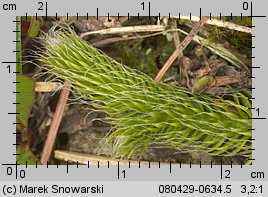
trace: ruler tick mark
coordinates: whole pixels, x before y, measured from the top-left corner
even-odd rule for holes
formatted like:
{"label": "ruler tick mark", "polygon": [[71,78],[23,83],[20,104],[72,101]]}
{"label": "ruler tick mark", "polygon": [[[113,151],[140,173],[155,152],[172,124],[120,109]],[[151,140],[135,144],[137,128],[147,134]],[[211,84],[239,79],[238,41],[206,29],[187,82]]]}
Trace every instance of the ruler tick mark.
{"label": "ruler tick mark", "polygon": [[119,178],[119,160],[118,162],[118,166],[117,164],[118,172],[118,180]]}
{"label": "ruler tick mark", "polygon": [[223,172],[222,165],[222,160],[220,163],[220,178],[223,179],[223,175],[222,170]]}
{"label": "ruler tick mark", "polygon": [[247,67],[250,68],[261,68],[256,66],[255,67],[251,66],[250,66]]}
{"label": "ruler tick mark", "polygon": [[251,1],[250,8],[250,12],[251,14],[250,15],[252,21],[253,9],[253,5]]}
{"label": "ruler tick mark", "polygon": [[4,63],[21,63],[19,62],[1,62]]}
{"label": "ruler tick mark", "polygon": [[48,5],[46,1],[45,6],[45,18],[47,21],[47,17],[48,13],[47,15],[47,9]]}
{"label": "ruler tick mark", "polygon": [[[252,18],[266,18],[266,16],[262,15],[264,16],[259,15],[259,17],[257,14],[256,16],[252,16]],[[249,17],[251,17],[250,15]]]}
{"label": "ruler tick mark", "polygon": [[253,119],[258,120],[265,120],[267,118],[263,117],[254,117],[250,118],[247,119],[250,119],[255,120]]}
{"label": "ruler tick mark", "polygon": [[151,10],[150,5],[150,1],[149,4],[149,21],[150,19],[150,8]]}

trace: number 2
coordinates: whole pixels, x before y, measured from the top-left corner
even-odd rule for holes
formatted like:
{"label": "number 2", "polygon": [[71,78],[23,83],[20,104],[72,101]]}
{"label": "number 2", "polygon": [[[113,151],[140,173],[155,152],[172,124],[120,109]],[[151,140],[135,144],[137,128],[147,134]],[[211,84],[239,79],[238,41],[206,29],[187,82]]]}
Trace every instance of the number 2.
{"label": "number 2", "polygon": [[39,5],[41,6],[37,9],[39,10],[43,10],[43,2],[38,2],[38,6]]}
{"label": "number 2", "polygon": [[230,170],[225,170],[226,175],[225,178],[230,178]]}

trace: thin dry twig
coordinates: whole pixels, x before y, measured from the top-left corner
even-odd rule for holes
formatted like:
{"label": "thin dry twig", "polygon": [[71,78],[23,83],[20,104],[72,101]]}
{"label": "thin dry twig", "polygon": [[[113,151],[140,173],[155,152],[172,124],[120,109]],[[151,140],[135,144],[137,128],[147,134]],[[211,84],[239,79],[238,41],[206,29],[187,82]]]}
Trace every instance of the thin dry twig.
{"label": "thin dry twig", "polygon": [[[181,42],[179,37],[179,33],[177,31],[173,31],[172,33],[173,35],[174,41],[176,48],[179,48],[181,44]],[[178,21],[174,20],[172,22],[172,30],[176,30],[177,28],[177,22]],[[183,53],[182,50],[178,56],[178,61],[183,55]]]}
{"label": "thin dry twig", "polygon": [[[179,32],[175,31],[172,32],[173,35],[174,41],[176,48],[180,48],[179,47],[181,43],[179,36]],[[177,27],[177,20],[174,20],[173,18],[172,23],[172,29],[175,29],[173,30],[177,29],[178,25]],[[183,68],[181,67],[179,67],[180,81],[182,80],[182,76]],[[183,58],[183,53],[181,50],[181,53],[178,55],[177,60],[178,58],[178,62],[182,56]],[[188,74],[186,77],[189,82],[188,76]]]}
{"label": "thin dry twig", "polygon": [[[235,23],[219,20],[211,18],[211,20],[207,20],[206,24],[212,25],[229,29],[233,30],[247,33],[252,34],[252,28],[247,27],[235,24]],[[194,16],[188,17],[190,16],[174,16],[170,18],[174,18],[182,20],[189,20],[198,22],[200,19],[200,17]]]}
{"label": "thin dry twig", "polygon": [[46,164],[49,161],[52,151],[55,141],[58,130],[61,122],[64,111],[65,106],[67,102],[68,97],[70,92],[71,87],[69,83],[67,82],[65,82],[62,90],[60,96],[55,113],[53,119],[52,123],[49,130],[48,134],[42,154],[41,158],[41,162],[42,164]]}
{"label": "thin dry twig", "polygon": [[[201,37],[197,35],[195,35],[192,40],[204,46],[210,50],[217,55],[221,57],[229,62],[233,65],[239,68],[243,68],[248,71],[250,71],[249,70],[248,66],[251,64],[247,61],[247,58],[239,57],[238,57],[232,52],[228,50],[221,44],[212,42],[207,39]],[[188,35],[190,34],[180,29],[177,30],[186,35]]]}
{"label": "thin dry twig", "polygon": [[[120,165],[129,165],[129,161],[127,160],[115,159],[102,156],[99,156],[81,153],[71,152],[69,151],[55,150],[54,153],[55,158],[61,160],[70,161],[75,163],[77,162],[81,164],[98,165],[108,165],[108,161],[109,163],[109,165],[118,165],[118,160],[120,163]],[[134,166],[141,165],[148,165],[148,161],[139,161],[131,160],[131,165],[136,165]],[[159,165],[159,162],[150,162],[150,165]],[[162,165],[169,165],[169,163],[161,162]]]}
{"label": "thin dry twig", "polygon": [[[121,37],[117,37],[109,38],[91,43],[92,46],[96,47],[100,47],[104,45],[110,44],[115,42],[122,41],[138,39],[141,39],[155,36],[160,35],[162,35],[168,32],[177,32],[181,30],[179,29],[175,28],[177,29],[167,29],[163,31],[158,32],[150,34],[138,36]],[[180,44],[180,41],[178,46],[176,45],[177,48]],[[175,36],[174,39],[175,41]]]}
{"label": "thin dry twig", "polygon": [[92,31],[88,32],[85,33],[80,36],[82,39],[86,36],[96,34],[115,34],[130,33],[147,32],[152,32],[161,31],[165,30],[166,27],[161,25],[144,25],[142,26],[136,26],[122,27],[114,28],[104,29],[96,31]]}
{"label": "thin dry twig", "polygon": [[58,90],[62,88],[63,84],[59,82],[36,82],[35,85],[35,92],[52,92]]}
{"label": "thin dry twig", "polygon": [[177,48],[169,58],[167,61],[158,73],[156,77],[155,78],[156,81],[160,81],[163,76],[169,68],[174,61],[178,56],[188,45],[192,40],[195,35],[199,32],[202,27],[206,22],[209,18],[210,17],[202,17],[202,18],[194,27],[191,31],[182,42],[178,48]]}
{"label": "thin dry twig", "polygon": [[108,44],[120,41],[132,40],[136,39],[140,39],[156,36],[168,31],[161,31],[163,32],[158,32],[146,35],[139,36],[123,37],[115,37],[102,40],[92,43],[91,45],[95,47],[98,47]]}

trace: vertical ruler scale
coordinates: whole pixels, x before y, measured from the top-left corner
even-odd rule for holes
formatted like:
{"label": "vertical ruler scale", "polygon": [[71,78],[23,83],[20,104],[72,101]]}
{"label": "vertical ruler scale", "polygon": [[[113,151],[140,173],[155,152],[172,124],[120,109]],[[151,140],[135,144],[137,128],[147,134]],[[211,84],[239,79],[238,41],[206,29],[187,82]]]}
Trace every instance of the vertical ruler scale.
{"label": "vertical ruler scale", "polygon": [[[178,196],[206,196],[210,195],[221,196],[268,196],[267,164],[268,160],[266,155],[268,135],[266,131],[267,123],[267,112],[268,108],[266,90],[268,68],[266,64],[267,22],[266,12],[264,2],[242,1],[209,1],[192,3],[188,1],[173,1],[169,2],[153,1],[133,1],[126,3],[121,0],[109,2],[102,0],[90,2],[80,0],[63,2],[45,1],[35,1],[31,0],[24,2],[15,0],[11,2],[7,1],[0,2],[2,31],[1,35],[1,66],[0,89],[2,93],[0,116],[1,123],[0,142],[1,146],[0,151],[1,155],[0,178],[1,196],[14,194],[14,196],[28,195],[32,194],[36,195],[53,196],[59,195],[88,196],[97,193],[101,196],[166,196],[172,194]],[[211,161],[210,165],[204,165],[202,161],[194,163],[193,161],[175,163],[171,162],[161,163],[149,161],[124,161],[111,158],[108,162],[102,162],[101,157],[94,157],[95,161],[84,161],[83,165],[75,160],[79,155],[72,160],[67,161],[62,165],[48,165],[41,165],[37,162],[29,166],[29,162],[17,163],[16,158],[20,153],[16,152],[16,148],[21,146],[16,141],[16,137],[22,134],[15,129],[20,125],[15,116],[20,114],[18,96],[24,94],[21,87],[22,69],[22,63],[21,16],[28,18],[33,17],[37,20],[42,16],[41,24],[53,19],[50,16],[54,16],[54,20],[64,16],[70,21],[83,16],[88,20],[91,15],[100,20],[103,15],[111,22],[124,16],[128,19],[134,17],[141,20],[144,15],[155,25],[157,24],[156,16],[159,20],[164,16],[170,19],[174,16],[181,20],[186,16],[196,24],[196,18],[219,16],[219,22],[223,17],[228,16],[232,19],[236,17],[252,20],[252,34],[247,34],[252,40],[252,46],[248,46],[252,51],[252,55],[246,57],[253,62],[249,68],[252,72],[252,86],[248,89],[254,94],[249,100],[254,104],[249,108],[253,116],[249,118],[253,123],[253,127],[248,129],[252,132],[252,147],[248,150],[252,150],[252,158],[248,159],[253,165],[246,165],[242,161],[238,165],[230,164],[224,165],[222,160],[217,166]],[[140,34],[135,32],[135,36]]]}

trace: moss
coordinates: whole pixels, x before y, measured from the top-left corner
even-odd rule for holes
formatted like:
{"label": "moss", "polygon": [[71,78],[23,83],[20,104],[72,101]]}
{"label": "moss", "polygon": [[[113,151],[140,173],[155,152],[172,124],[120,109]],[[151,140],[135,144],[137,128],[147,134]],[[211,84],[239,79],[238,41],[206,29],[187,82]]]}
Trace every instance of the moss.
{"label": "moss", "polygon": [[[112,124],[116,130],[107,138],[114,141],[114,149],[118,157],[128,158],[134,155],[138,155],[151,146],[154,145],[161,147],[178,149],[186,152],[199,151],[208,153],[211,155],[219,155],[226,156],[241,155],[247,157],[251,157],[251,151],[249,151],[250,143],[248,139],[252,137],[252,133],[247,129],[252,127],[251,116],[251,112],[247,109],[252,106],[247,97],[236,94],[236,101],[225,100],[221,97],[193,94],[187,89],[157,82],[142,72],[127,67],[102,54],[97,50],[82,40],[72,31],[66,34],[60,31],[53,32],[53,28],[48,34],[44,34],[43,40],[45,51],[37,57],[40,61],[49,66],[45,68],[58,77],[64,80],[68,80],[72,85],[74,90],[83,103],[94,100],[93,107],[107,114],[106,122]],[[136,57],[135,62],[143,62],[146,54],[146,50],[140,57]],[[152,50],[158,51],[154,48],[154,43],[152,42],[143,46],[151,46]],[[140,48],[131,47],[135,50],[143,50],[144,47]],[[246,105],[240,105],[240,101]],[[140,68],[142,64],[137,64]]]}

